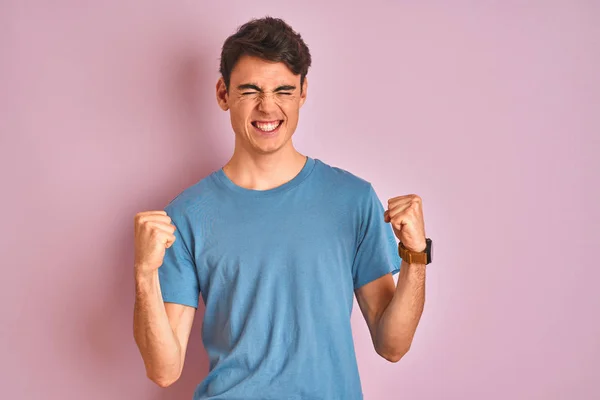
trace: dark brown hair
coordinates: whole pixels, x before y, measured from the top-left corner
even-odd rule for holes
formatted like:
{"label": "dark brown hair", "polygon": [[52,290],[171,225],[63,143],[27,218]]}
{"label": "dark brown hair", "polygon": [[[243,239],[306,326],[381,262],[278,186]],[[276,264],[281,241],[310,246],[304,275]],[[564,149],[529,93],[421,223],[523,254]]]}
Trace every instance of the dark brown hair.
{"label": "dark brown hair", "polygon": [[294,31],[286,22],[281,19],[268,16],[260,19],[253,19],[238,28],[237,32],[227,38],[222,48],[220,63],[220,72],[224,80],[227,90],[229,90],[231,72],[239,59],[243,55],[247,55],[259,57],[265,60],[276,62],[282,62],[296,75],[300,74],[300,90],[311,63],[311,56],[307,46],[299,34]]}

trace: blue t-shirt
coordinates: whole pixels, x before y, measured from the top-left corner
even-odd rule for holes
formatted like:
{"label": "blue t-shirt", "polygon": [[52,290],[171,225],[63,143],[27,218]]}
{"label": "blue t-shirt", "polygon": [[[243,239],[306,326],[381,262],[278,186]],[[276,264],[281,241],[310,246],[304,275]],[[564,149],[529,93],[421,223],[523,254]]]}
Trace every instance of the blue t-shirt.
{"label": "blue t-shirt", "polygon": [[166,252],[163,265],[158,269],[163,300],[196,307],[201,294],[206,307],[202,329],[203,343],[210,360],[209,374],[197,387],[193,399],[262,400],[358,400],[363,399],[351,328],[354,290],[388,273],[398,273],[401,261],[391,226],[384,221],[384,209],[370,183],[342,169],[330,166],[320,160],[308,157],[304,167],[291,181],[270,190],[259,191],[243,188],[232,182],[221,168],[185,190],[164,207],[176,227],[176,241]]}

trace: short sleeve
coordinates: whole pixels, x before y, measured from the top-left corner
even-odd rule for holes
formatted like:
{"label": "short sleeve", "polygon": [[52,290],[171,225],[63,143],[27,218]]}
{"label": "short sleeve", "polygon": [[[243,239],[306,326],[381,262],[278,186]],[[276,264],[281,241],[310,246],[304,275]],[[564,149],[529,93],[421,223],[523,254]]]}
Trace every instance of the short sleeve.
{"label": "short sleeve", "polygon": [[384,221],[384,208],[370,183],[368,194],[362,201],[360,207],[360,219],[357,249],[352,269],[354,285],[354,290],[389,273],[395,274],[399,272],[401,260],[398,251],[398,244],[391,225]]}
{"label": "short sleeve", "polygon": [[176,228],[174,235],[176,239],[172,246],[166,249],[164,260],[162,266],[158,269],[159,275],[159,281],[164,302],[170,302],[189,306],[197,308],[199,300],[199,286],[198,275],[193,257],[189,247],[192,242],[192,236],[193,232],[189,221],[171,202],[165,209]]}

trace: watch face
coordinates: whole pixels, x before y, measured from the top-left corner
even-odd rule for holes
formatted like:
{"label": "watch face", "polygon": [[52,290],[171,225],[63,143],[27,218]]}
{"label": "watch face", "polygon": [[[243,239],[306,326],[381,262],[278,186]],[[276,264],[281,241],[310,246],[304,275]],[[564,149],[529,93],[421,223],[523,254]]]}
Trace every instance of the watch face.
{"label": "watch face", "polygon": [[429,263],[431,263],[433,259],[433,244],[431,239],[427,239],[428,249],[428,253]]}

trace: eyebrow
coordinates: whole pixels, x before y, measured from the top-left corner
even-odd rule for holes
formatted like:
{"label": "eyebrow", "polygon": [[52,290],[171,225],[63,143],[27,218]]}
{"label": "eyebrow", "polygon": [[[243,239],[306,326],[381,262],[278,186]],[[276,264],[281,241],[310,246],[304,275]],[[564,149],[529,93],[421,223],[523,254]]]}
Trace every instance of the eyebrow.
{"label": "eyebrow", "polygon": [[[260,92],[264,92],[261,88],[254,84],[251,84],[247,83],[249,84],[244,84],[237,86],[238,90],[254,90]],[[277,87],[274,91],[274,92],[287,91],[292,91],[296,89],[296,86],[290,85],[284,85]]]}

